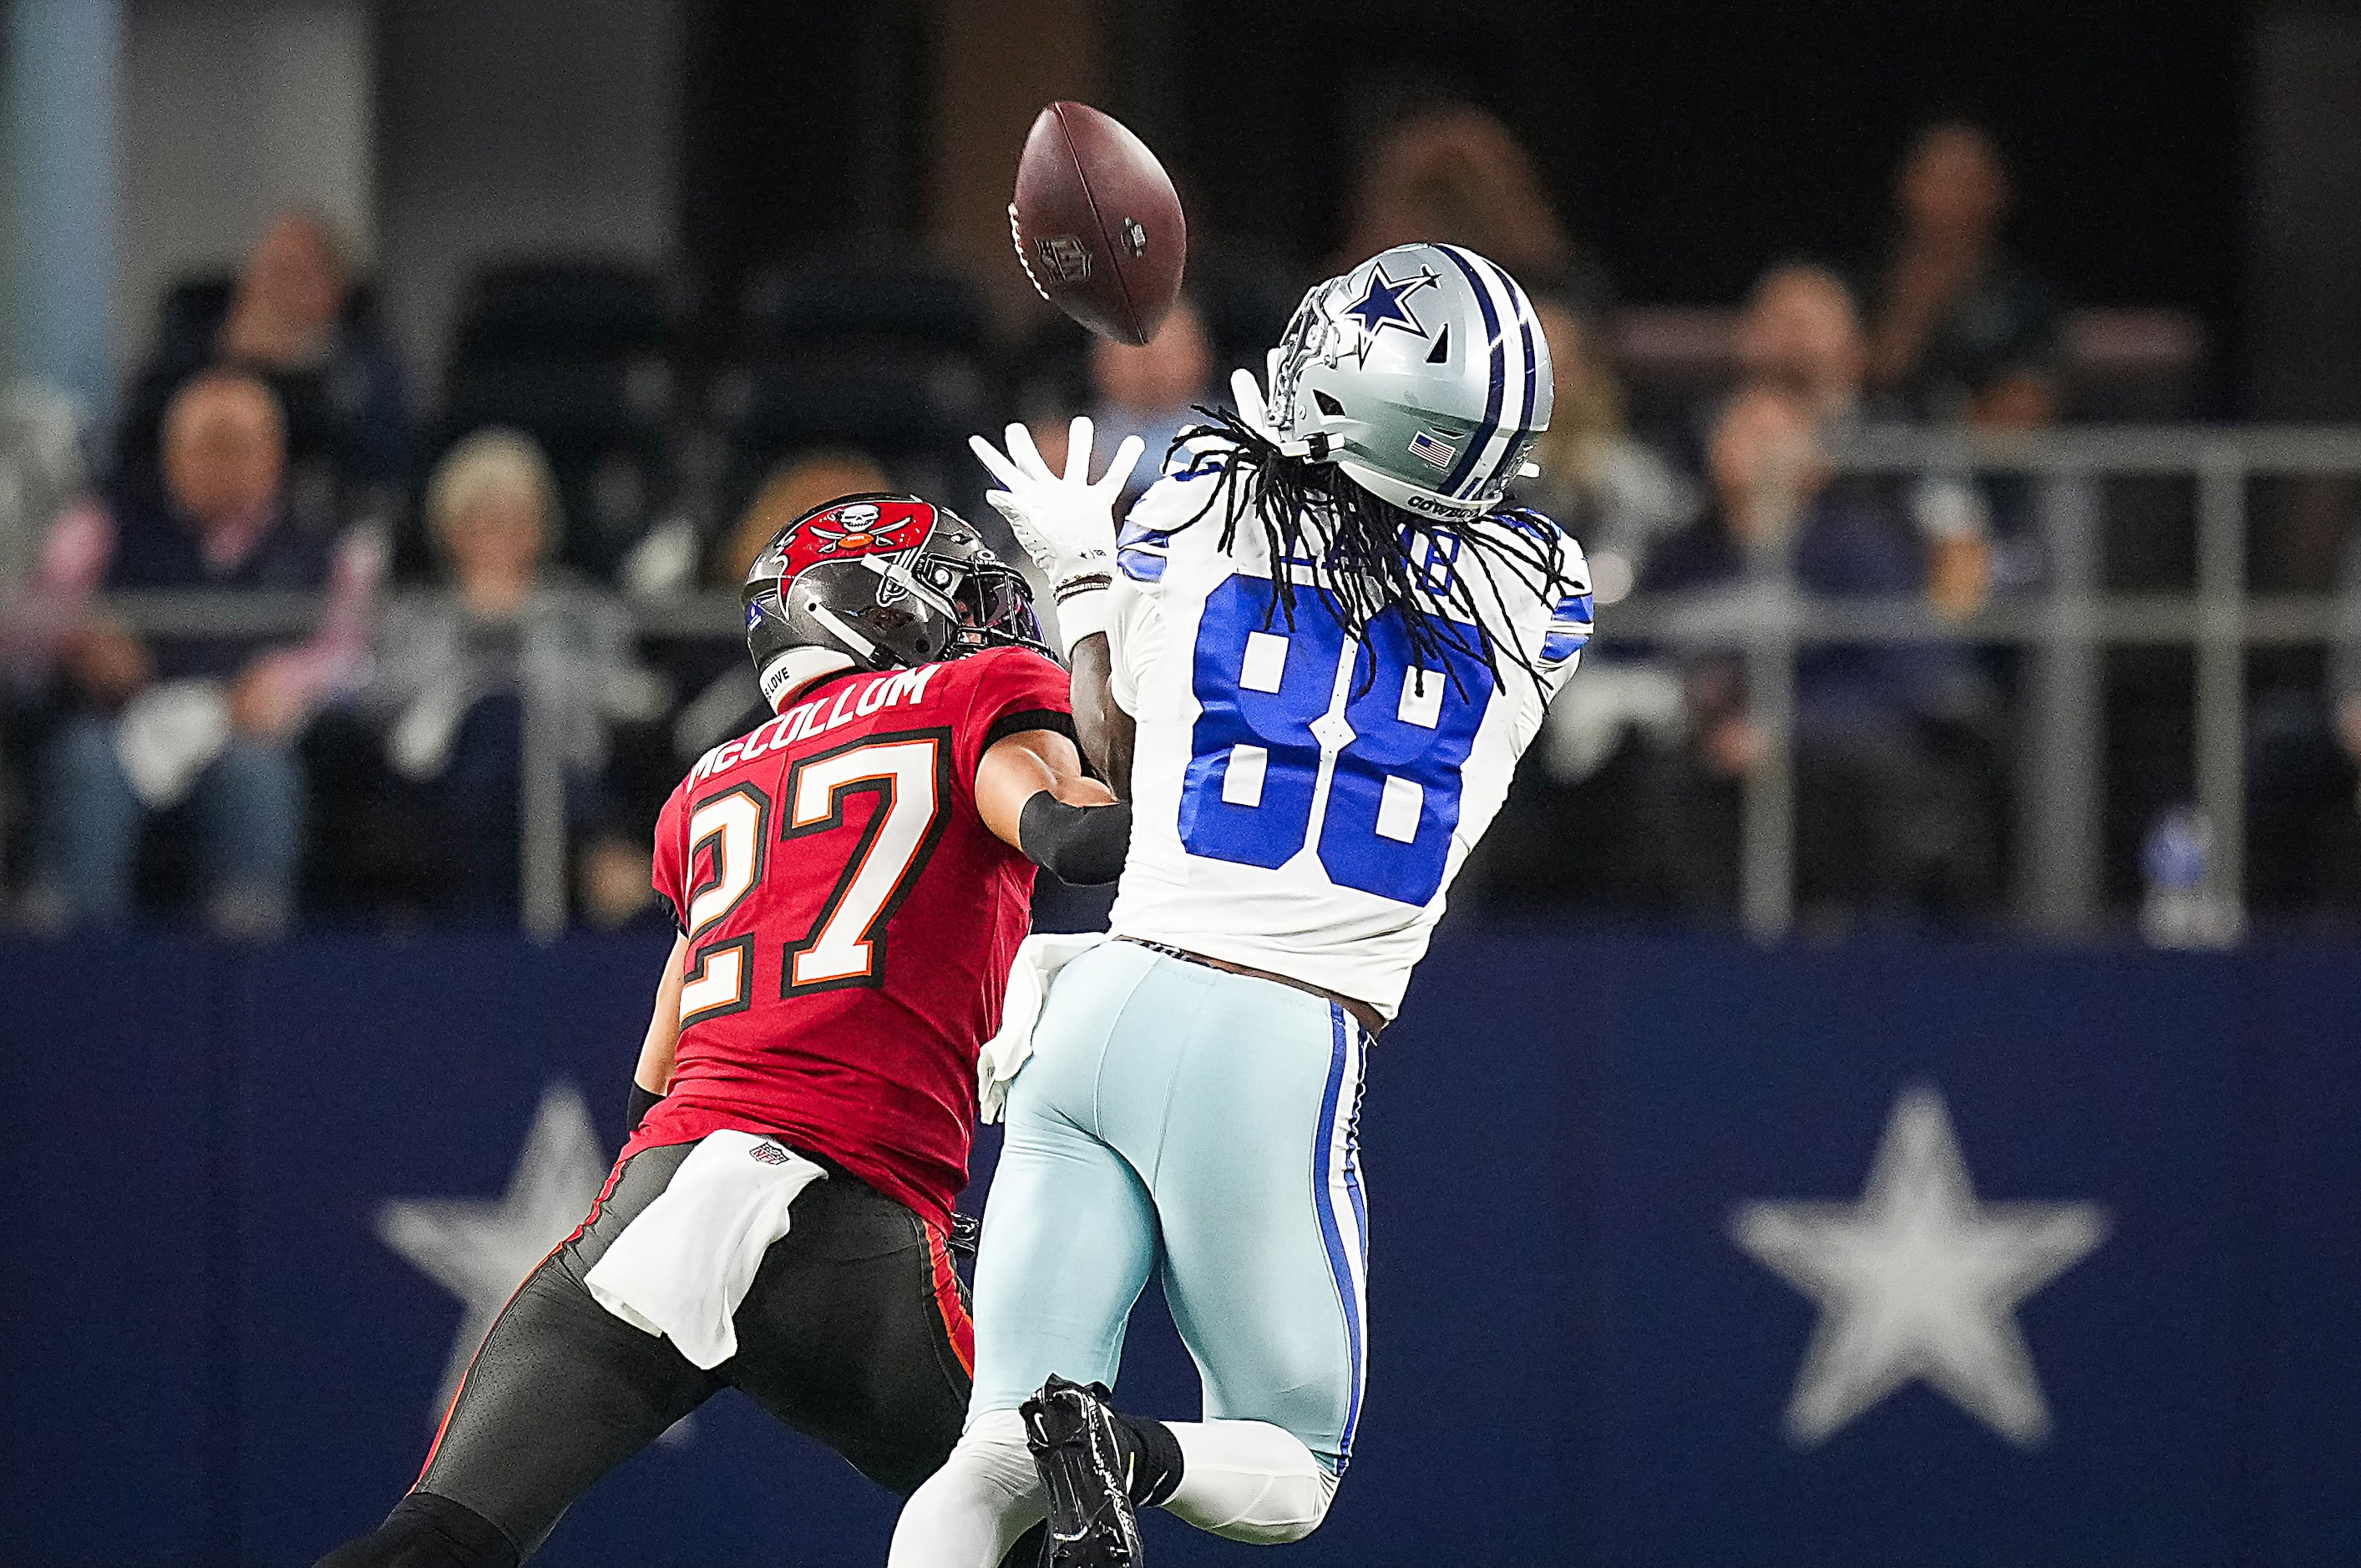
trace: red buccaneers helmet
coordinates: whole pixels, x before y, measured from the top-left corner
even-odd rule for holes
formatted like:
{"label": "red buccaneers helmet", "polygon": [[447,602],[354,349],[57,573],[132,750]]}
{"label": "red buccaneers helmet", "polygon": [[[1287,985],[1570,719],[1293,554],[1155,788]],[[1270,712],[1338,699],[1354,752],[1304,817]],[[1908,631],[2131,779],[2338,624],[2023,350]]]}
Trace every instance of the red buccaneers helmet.
{"label": "red buccaneers helmet", "polygon": [[794,648],[812,647],[841,652],[862,669],[878,670],[923,664],[999,644],[1022,645],[1048,653],[1025,578],[994,556],[972,526],[947,509],[907,494],[865,493],[839,498],[807,512],[780,531],[751,565],[742,588],[748,647],[759,674]]}

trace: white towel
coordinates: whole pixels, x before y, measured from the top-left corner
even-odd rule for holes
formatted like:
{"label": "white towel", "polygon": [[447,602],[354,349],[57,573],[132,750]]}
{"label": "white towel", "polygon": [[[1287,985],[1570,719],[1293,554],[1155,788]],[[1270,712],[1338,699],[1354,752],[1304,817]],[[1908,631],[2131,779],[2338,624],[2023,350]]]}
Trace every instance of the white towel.
{"label": "white towel", "polygon": [[1005,993],[1003,1019],[998,1033],[981,1048],[978,1063],[981,1119],[987,1124],[1002,1119],[1007,1086],[1031,1055],[1034,1031],[1054,977],[1072,959],[1110,939],[1108,933],[1034,935],[1024,939],[1013,964]]}
{"label": "white towel", "polygon": [[616,1317],[652,1335],[668,1337],[691,1363],[708,1371],[734,1355],[738,1345],[732,1320],[771,1245],[790,1231],[790,1205],[808,1184],[828,1175],[822,1168],[770,1139],[728,1130],[708,1134],[681,1165],[664,1190],[617,1236],[585,1279],[593,1298]]}

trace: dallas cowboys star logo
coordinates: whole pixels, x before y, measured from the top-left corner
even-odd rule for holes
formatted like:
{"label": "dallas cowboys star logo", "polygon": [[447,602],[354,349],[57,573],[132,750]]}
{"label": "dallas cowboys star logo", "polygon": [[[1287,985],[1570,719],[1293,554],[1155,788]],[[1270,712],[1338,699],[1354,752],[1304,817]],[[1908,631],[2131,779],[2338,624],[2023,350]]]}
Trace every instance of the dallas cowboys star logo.
{"label": "dallas cowboys star logo", "polygon": [[2103,1208],[2091,1202],[1979,1202],[1942,1098],[1924,1086],[1906,1089],[1895,1103],[1859,1202],[1752,1202],[1736,1211],[1730,1230],[1736,1244],[1820,1305],[1820,1318],[1786,1412],[1787,1433],[1799,1447],[1816,1446],[1910,1381],[1923,1380],[2009,1442],[2028,1449],[2046,1442],[2052,1424],[2033,1361],[2015,1321],[2015,1307],[2101,1245],[2110,1226]]}
{"label": "dallas cowboys star logo", "polygon": [[466,1310],[448,1360],[436,1409],[446,1405],[478,1345],[519,1284],[582,1220],[602,1187],[609,1164],[580,1091],[570,1084],[557,1083],[544,1091],[504,1197],[496,1201],[454,1200],[390,1201],[380,1208],[376,1227],[382,1242],[460,1299]]}
{"label": "dallas cowboys star logo", "polygon": [[1418,276],[1398,282],[1388,278],[1381,266],[1372,266],[1362,298],[1344,307],[1339,317],[1355,319],[1363,329],[1362,355],[1365,359],[1369,343],[1381,329],[1389,326],[1422,339],[1428,335],[1426,328],[1406,302],[1407,297],[1422,288],[1439,285],[1439,275],[1424,268]]}
{"label": "dallas cowboys star logo", "polygon": [[[504,1196],[497,1200],[396,1200],[382,1204],[375,1224],[379,1240],[458,1298],[465,1308],[430,1417],[438,1419],[448,1405],[478,1345],[522,1281],[584,1219],[603,1185],[610,1163],[579,1089],[560,1081],[546,1088],[538,1106]],[[692,1418],[686,1418],[664,1436],[668,1443],[686,1441]]]}

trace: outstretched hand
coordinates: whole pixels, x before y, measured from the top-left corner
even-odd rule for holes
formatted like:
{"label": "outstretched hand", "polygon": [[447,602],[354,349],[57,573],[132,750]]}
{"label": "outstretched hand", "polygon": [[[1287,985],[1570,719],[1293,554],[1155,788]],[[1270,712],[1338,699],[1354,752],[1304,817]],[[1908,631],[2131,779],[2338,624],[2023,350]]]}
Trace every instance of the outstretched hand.
{"label": "outstretched hand", "polygon": [[1096,482],[1088,477],[1094,426],[1086,415],[1071,421],[1063,474],[1053,472],[1022,422],[1006,427],[1005,453],[980,435],[970,437],[970,447],[1002,488],[987,492],[986,500],[1005,518],[1019,543],[1061,592],[1093,577],[1104,579],[1112,570],[1115,546],[1114,508],[1127,485],[1145,447],[1138,436],[1126,436]]}

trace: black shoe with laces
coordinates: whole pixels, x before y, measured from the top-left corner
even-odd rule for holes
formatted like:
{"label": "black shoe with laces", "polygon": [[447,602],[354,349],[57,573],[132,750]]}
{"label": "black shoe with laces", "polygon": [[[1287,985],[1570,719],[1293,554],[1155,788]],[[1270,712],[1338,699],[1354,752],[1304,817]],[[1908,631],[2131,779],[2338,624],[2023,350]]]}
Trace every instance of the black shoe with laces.
{"label": "black shoe with laces", "polygon": [[1048,1536],[1042,1558],[1043,1568],[1140,1568],[1142,1551],[1136,1508],[1128,1488],[1133,1458],[1110,1406],[1111,1392],[1103,1384],[1079,1385],[1054,1375],[1018,1410],[1048,1502]]}

